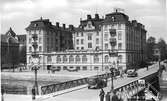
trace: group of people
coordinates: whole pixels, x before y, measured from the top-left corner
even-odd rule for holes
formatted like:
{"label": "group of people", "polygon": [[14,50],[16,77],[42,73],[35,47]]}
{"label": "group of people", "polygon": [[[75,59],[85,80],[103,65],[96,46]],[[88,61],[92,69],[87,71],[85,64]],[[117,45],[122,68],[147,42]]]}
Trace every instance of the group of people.
{"label": "group of people", "polygon": [[99,96],[100,97],[100,101],[104,101],[104,97],[105,99],[105,101],[123,101],[123,99],[118,97],[118,94],[117,96],[116,91],[113,91],[113,93],[109,92],[108,91],[106,95],[104,91],[102,88],[101,88]]}

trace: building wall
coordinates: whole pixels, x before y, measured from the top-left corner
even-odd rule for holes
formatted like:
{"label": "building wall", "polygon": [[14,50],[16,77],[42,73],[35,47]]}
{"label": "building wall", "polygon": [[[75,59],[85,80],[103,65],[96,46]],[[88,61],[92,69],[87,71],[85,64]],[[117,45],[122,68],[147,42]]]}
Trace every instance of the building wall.
{"label": "building wall", "polygon": [[[60,28],[59,23],[56,23],[56,26],[51,24],[52,23],[48,20],[50,19],[42,19],[41,17],[41,19],[33,21],[31,21],[30,25],[26,28],[27,34],[26,38],[27,40],[26,45],[27,43],[27,63],[29,68],[33,67],[32,66],[32,60],[31,53],[34,52],[34,48],[32,46],[32,42],[34,42],[33,38],[32,38],[34,34],[37,34],[38,39],[37,40],[38,47],[36,51],[40,54],[39,59],[39,61],[43,68],[46,62],[45,56],[42,54],[47,53],[58,51],[65,51],[67,49],[71,49],[73,48],[72,37],[72,33],[70,28],[66,28],[64,23],[62,28],[61,26]],[[41,69],[46,69],[44,68]]]}
{"label": "building wall", "polygon": [[[69,29],[66,29],[64,24],[62,28],[57,26],[57,23],[55,28],[60,28],[55,30],[51,29],[43,29],[41,32],[44,34],[41,34],[43,45],[43,50],[42,54],[40,58],[42,62],[40,62],[43,67],[45,70],[47,65],[52,65],[57,67],[63,68],[63,66],[69,67],[84,67],[84,71],[87,67],[87,70],[94,70],[95,66],[99,70],[104,70],[105,66],[113,66],[116,68],[124,69],[124,70],[128,68],[136,68],[135,65],[140,62],[145,60],[146,32],[144,25],[143,25],[139,23],[135,20],[129,21],[129,17],[126,15],[122,13],[118,12],[112,12],[114,13],[106,14],[106,15],[105,19],[102,19],[96,16],[92,19],[90,15],[88,15],[86,20],[81,20],[80,23],[79,27],[75,28],[74,31],[69,31]],[[65,55],[69,58],[69,56],[77,57],[76,56],[82,57],[84,53],[89,61],[87,63],[79,62],[80,63],[75,62],[71,63],[68,59],[67,63],[61,62],[57,62],[57,59],[58,55],[61,60],[62,60]],[[109,52],[111,52],[112,48],[110,42],[111,39],[115,39],[116,43],[113,50],[118,55],[116,56],[109,56]],[[111,29],[116,31],[115,35],[111,37],[110,31]],[[94,60],[95,56],[99,56],[99,61],[97,64]],[[105,56],[108,56],[109,60],[106,64],[105,60]],[[87,45],[91,43],[91,48]],[[71,50],[73,48],[74,46],[74,50]],[[49,62],[48,60],[49,57]]]}

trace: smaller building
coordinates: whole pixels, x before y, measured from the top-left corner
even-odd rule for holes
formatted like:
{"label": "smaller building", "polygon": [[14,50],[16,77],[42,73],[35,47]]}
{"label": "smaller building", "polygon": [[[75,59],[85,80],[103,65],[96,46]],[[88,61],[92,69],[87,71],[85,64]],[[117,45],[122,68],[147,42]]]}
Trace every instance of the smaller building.
{"label": "smaller building", "polygon": [[7,68],[11,68],[16,66],[17,64],[18,66],[19,60],[19,44],[18,39],[16,34],[12,29],[11,27],[6,33],[1,35],[1,69]]}

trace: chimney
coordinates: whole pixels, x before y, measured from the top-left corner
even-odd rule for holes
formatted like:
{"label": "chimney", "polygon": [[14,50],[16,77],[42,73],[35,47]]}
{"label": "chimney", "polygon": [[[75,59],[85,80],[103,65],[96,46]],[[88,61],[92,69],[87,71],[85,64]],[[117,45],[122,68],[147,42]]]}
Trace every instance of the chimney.
{"label": "chimney", "polygon": [[69,25],[69,29],[72,30],[74,29],[74,26],[73,25]]}
{"label": "chimney", "polygon": [[91,15],[87,15],[87,20],[90,20],[91,19]]}
{"label": "chimney", "polygon": [[97,14],[95,14],[95,19],[99,19],[99,15]]}
{"label": "chimney", "polygon": [[67,28],[66,27],[65,23],[64,25],[63,23],[63,29]]}
{"label": "chimney", "polygon": [[59,27],[59,22],[56,22],[56,27],[60,28]]}

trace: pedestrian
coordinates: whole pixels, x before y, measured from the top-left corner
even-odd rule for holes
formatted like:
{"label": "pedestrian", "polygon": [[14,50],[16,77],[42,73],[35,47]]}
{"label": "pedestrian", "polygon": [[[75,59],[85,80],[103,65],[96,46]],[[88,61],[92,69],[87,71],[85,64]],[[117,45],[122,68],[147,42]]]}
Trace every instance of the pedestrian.
{"label": "pedestrian", "polygon": [[100,101],[104,101],[104,97],[105,93],[103,89],[101,87],[100,95],[99,93]]}
{"label": "pedestrian", "polygon": [[4,95],[5,91],[4,88],[1,88],[1,95],[2,99],[0,100],[4,101]]}
{"label": "pedestrian", "polygon": [[147,72],[148,70],[148,64],[147,66]]}
{"label": "pedestrian", "polygon": [[105,97],[106,100],[104,101],[110,101],[110,92],[107,92],[106,96]]}
{"label": "pedestrian", "polygon": [[116,91],[113,91],[113,93],[112,100],[110,101],[119,101],[119,99],[117,95],[116,96]]}

